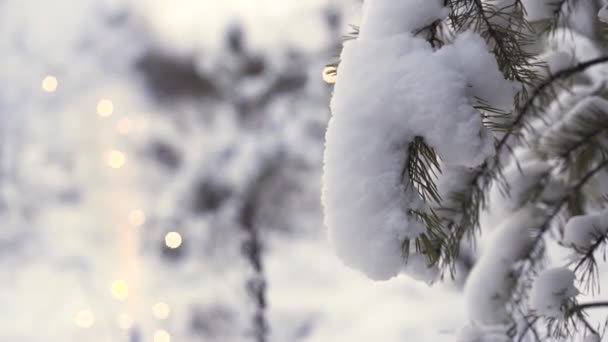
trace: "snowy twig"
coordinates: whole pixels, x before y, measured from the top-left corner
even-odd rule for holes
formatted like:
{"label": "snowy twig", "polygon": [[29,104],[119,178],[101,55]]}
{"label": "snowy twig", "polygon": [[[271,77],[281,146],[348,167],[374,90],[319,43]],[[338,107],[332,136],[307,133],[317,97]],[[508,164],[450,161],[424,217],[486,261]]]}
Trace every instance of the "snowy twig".
{"label": "snowy twig", "polygon": [[518,131],[524,123],[524,120],[537,99],[549,88],[556,82],[567,78],[584,71],[589,68],[596,65],[608,62],[608,56],[603,56],[591,60],[579,63],[569,68],[561,70],[551,76],[536,87],[535,88],[531,96],[526,101],[514,120],[512,124],[512,128],[508,131],[505,134],[498,143],[496,149],[496,163],[501,153],[503,148],[506,147],[509,138]]}

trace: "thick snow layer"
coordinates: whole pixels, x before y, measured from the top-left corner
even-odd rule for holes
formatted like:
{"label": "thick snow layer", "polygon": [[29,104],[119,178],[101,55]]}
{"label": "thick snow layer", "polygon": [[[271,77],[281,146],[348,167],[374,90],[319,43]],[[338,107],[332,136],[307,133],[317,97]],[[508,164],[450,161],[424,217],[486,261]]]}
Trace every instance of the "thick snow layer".
{"label": "thick snow layer", "polygon": [[538,277],[533,283],[530,293],[530,302],[531,308],[541,315],[549,317],[558,318],[562,317],[564,313],[564,307],[568,305],[568,301],[580,293],[574,286],[575,274],[570,270],[566,268],[551,268],[541,272]]}
{"label": "thick snow layer", "polygon": [[[330,238],[346,264],[361,270],[374,279],[387,279],[397,274],[404,266],[401,246],[404,240],[415,238],[425,229],[406,215],[407,208],[419,209],[422,204],[410,187],[404,186],[401,177],[407,158],[407,146],[417,136],[421,136],[438,154],[443,163],[470,166],[478,165],[493,152],[493,140],[490,133],[482,127],[481,114],[472,107],[473,97],[485,94],[491,102],[506,106],[509,101],[491,95],[491,91],[505,91],[508,99],[513,93],[513,85],[502,80],[494,61],[483,40],[472,33],[466,33],[453,44],[435,52],[426,41],[412,35],[413,26],[431,22],[446,13],[435,1],[411,0],[391,1],[381,0],[369,2],[364,12],[360,38],[345,44],[331,105],[333,115],[327,128],[322,200]],[[474,72],[461,61],[471,59],[484,70]],[[389,20],[385,21],[381,15],[388,15]]]}
{"label": "thick snow layer", "polygon": [[[497,63],[494,57],[490,54],[483,38],[477,34],[471,31],[467,31],[458,35],[452,44],[448,45],[437,51],[437,56],[444,56],[444,63],[463,73],[466,77],[466,81],[467,87],[466,91],[469,98],[483,101],[483,104],[500,110],[506,112],[510,112],[513,108],[515,95],[520,89],[517,83],[505,80],[499,71]],[[484,69],[484,73],[479,71]]]}
{"label": "thick snow layer", "polygon": [[525,9],[526,13],[526,19],[529,21],[535,21],[552,18],[558,9],[553,0],[522,0],[522,3]]}
{"label": "thick snow layer", "polygon": [[544,221],[544,216],[538,211],[525,206],[504,219],[500,226],[496,228],[489,238],[489,243],[484,249],[479,260],[471,272],[465,286],[465,301],[470,319],[480,325],[488,326],[506,324],[511,320],[506,305],[511,298],[516,279],[512,273],[517,262],[525,258],[533,247],[534,233]]}
{"label": "thick snow layer", "polygon": [[[487,205],[480,213],[480,225],[483,232],[491,232],[500,225],[502,221],[514,211],[524,204],[530,197],[533,191],[539,184],[539,182],[545,180],[551,166],[548,162],[544,161],[537,156],[528,148],[519,148],[514,150],[513,154],[516,159],[507,165],[504,169],[501,178],[494,181],[489,188]],[[506,188],[504,183],[509,184]]]}
{"label": "thick snow layer", "polygon": [[564,245],[573,247],[579,249],[584,250],[588,248],[596,241],[608,232],[608,213],[601,213],[597,214],[585,215],[571,217],[564,228],[564,235],[562,241]]}
{"label": "thick snow layer", "polygon": [[411,32],[430,24],[435,21],[445,18],[449,13],[447,8],[443,7],[442,1],[436,0],[429,0],[425,1],[417,0],[373,0],[364,2],[363,11],[363,16],[360,30],[359,39],[364,40],[374,40],[379,38]]}

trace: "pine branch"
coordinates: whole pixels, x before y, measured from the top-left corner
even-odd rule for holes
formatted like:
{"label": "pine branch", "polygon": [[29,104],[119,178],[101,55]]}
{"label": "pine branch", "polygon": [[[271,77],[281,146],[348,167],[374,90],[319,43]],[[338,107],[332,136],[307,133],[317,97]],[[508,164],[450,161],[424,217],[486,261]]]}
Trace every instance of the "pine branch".
{"label": "pine branch", "polygon": [[592,295],[599,291],[599,274],[596,261],[594,255],[601,247],[604,247],[604,256],[605,252],[606,243],[608,240],[608,234],[602,234],[594,237],[595,240],[592,245],[584,249],[573,247],[576,253],[575,256],[579,257],[578,259],[574,258],[571,261],[569,265],[576,264],[573,271],[580,274],[580,280],[582,284],[585,284],[585,291],[591,290]]}
{"label": "pine branch", "polygon": [[426,144],[423,137],[418,136],[408,145],[407,160],[407,164],[402,173],[402,182],[408,187],[411,185],[425,202],[441,203],[441,199],[435,181],[437,178],[437,173],[441,173],[438,157],[433,148]]}
{"label": "pine branch", "polygon": [[552,75],[537,86],[534,90],[532,94],[527,100],[515,118],[509,131],[508,130],[498,143],[496,148],[497,159],[501,155],[502,150],[507,144],[509,138],[520,130],[534,105],[535,101],[544,95],[544,92],[551,88],[556,82],[570,77],[576,74],[584,71],[593,66],[608,62],[608,56],[604,56],[579,63],[569,68],[561,70]]}
{"label": "pine branch", "polygon": [[597,301],[599,302],[594,302],[578,304],[571,309],[572,312],[581,312],[589,309],[604,308],[608,308],[608,302],[606,301]]}
{"label": "pine branch", "polygon": [[513,294],[514,301],[517,302],[517,297],[522,295],[518,292],[525,288],[525,284],[528,278],[522,275],[529,273],[535,269],[537,264],[542,258],[545,248],[543,241],[545,234],[550,228],[551,224],[572,197],[596,175],[600,171],[608,166],[608,158],[591,169],[572,186],[568,190],[563,193],[567,194],[553,202],[539,203],[536,206],[546,206],[549,211],[543,223],[537,229],[531,246],[530,253],[521,266],[520,276],[516,288],[521,289],[515,291]]}

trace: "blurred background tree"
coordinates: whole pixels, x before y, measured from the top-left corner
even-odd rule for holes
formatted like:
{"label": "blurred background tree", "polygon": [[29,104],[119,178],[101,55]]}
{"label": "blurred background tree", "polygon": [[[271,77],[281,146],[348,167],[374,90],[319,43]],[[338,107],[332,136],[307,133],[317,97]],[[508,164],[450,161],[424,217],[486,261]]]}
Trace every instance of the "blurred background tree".
{"label": "blurred background tree", "polygon": [[432,295],[439,304],[404,313],[403,307],[422,304],[432,296],[426,287],[404,278],[396,282],[375,284],[343,266],[327,245],[319,201],[323,143],[331,87],[321,81],[322,66],[335,57],[348,24],[357,21],[359,0],[260,1],[64,0],[49,2],[30,0],[0,0],[0,46],[4,56],[0,68],[0,216],[3,228],[0,238],[0,341],[365,341],[371,337],[394,342],[406,336],[433,339],[460,326],[458,312],[444,309],[459,302],[451,285]]}

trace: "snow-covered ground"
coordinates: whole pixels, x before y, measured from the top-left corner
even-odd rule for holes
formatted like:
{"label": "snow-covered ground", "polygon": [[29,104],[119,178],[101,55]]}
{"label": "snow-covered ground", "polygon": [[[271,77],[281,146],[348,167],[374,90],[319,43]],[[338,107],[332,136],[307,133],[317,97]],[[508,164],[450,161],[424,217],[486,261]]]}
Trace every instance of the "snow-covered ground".
{"label": "snow-covered ground", "polygon": [[[446,341],[464,324],[463,307],[457,287],[449,284],[430,287],[401,276],[386,282],[374,282],[345,266],[329,247],[321,217],[320,198],[323,137],[329,114],[330,87],[321,82],[322,65],[332,61],[341,35],[358,14],[356,1],[308,0],[273,1],[141,0],[6,0],[0,2],[0,48],[3,54],[0,70],[0,217],[3,226],[0,241],[0,341],[168,341],[254,341],[250,334],[253,303],[244,286],[251,270],[241,251],[245,232],[239,227],[239,208],[267,165],[279,165],[255,202],[263,246],[268,305],[266,312],[272,342]],[[165,245],[177,245],[175,231],[183,241],[173,250]]]}

